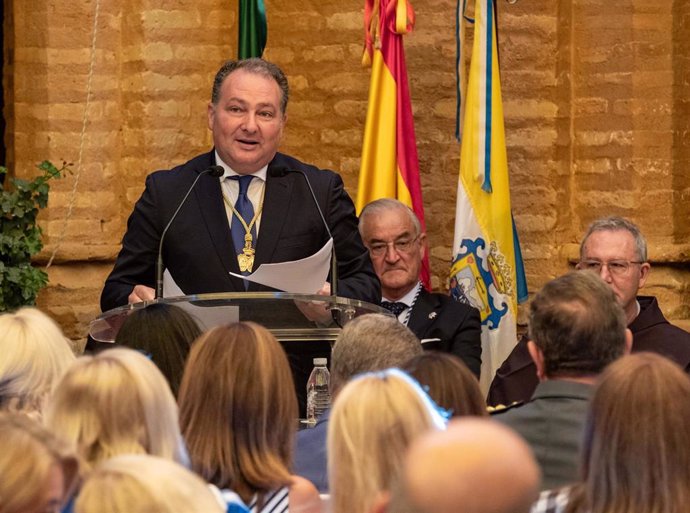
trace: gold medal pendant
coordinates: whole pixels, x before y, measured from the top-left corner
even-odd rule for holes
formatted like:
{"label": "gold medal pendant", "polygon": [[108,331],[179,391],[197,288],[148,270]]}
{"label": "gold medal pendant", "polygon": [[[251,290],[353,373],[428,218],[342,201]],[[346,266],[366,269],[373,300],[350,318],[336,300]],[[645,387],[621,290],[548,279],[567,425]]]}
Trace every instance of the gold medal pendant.
{"label": "gold medal pendant", "polygon": [[245,235],[245,246],[242,251],[242,254],[237,255],[239,267],[241,272],[252,272],[255,251],[252,247],[252,236],[250,232]]}

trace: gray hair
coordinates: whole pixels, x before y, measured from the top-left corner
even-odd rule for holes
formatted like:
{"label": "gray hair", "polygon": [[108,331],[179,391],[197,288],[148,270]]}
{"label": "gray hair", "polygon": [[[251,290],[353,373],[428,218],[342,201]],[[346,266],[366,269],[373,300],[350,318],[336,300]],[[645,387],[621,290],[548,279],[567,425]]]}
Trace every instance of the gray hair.
{"label": "gray hair", "polygon": [[637,259],[641,262],[647,262],[647,243],[645,238],[641,232],[638,226],[629,220],[619,216],[610,216],[604,218],[598,219],[592,222],[589,226],[582,240],[580,247],[580,258],[583,258],[585,245],[588,239],[593,233],[601,231],[627,231],[633,236],[635,243]]}
{"label": "gray hair", "polygon": [[358,226],[361,238],[364,238],[363,227],[367,216],[379,214],[385,211],[399,210],[405,212],[408,216],[414,228],[414,235],[419,236],[422,231],[421,223],[413,211],[408,206],[396,199],[388,198],[384,198],[375,200],[367,204],[360,213]]}
{"label": "gray hair", "polygon": [[411,358],[422,353],[422,347],[420,341],[409,328],[402,324],[394,317],[381,314],[366,314],[347,323],[335,342],[332,353],[331,371],[334,391],[342,387],[354,375],[366,372],[401,366]]}
{"label": "gray hair", "polygon": [[232,73],[238,70],[244,70],[250,73],[260,75],[273,80],[277,83],[281,91],[281,98],[280,109],[282,114],[285,114],[289,97],[289,90],[287,77],[281,69],[276,65],[260,58],[251,58],[240,60],[229,60],[224,63],[218,71],[214,79],[211,97],[211,101],[214,105],[217,104],[220,98],[220,90],[225,79]]}

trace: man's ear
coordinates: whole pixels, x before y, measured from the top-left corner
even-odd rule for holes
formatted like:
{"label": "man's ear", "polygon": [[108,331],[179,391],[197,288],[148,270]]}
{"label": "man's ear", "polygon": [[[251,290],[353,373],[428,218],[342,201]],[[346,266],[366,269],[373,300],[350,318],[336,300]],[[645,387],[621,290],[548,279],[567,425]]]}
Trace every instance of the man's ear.
{"label": "man's ear", "polygon": [[643,287],[645,284],[650,272],[651,268],[650,264],[647,262],[645,262],[640,265],[640,273],[638,283],[638,289]]}
{"label": "man's ear", "polygon": [[530,339],[527,343],[527,348],[530,355],[535,364],[537,372],[537,375],[540,381],[545,381],[545,367],[543,351]]}
{"label": "man's ear", "polygon": [[624,355],[627,355],[631,353],[633,341],[633,335],[630,329],[626,328],[625,331],[625,346]]}
{"label": "man's ear", "polygon": [[213,124],[215,112],[215,107],[213,103],[209,101],[207,109],[207,118],[208,128],[213,131]]}
{"label": "man's ear", "polygon": [[426,232],[422,232],[419,236],[419,239],[421,247],[421,257],[423,260],[428,253],[428,241]]}

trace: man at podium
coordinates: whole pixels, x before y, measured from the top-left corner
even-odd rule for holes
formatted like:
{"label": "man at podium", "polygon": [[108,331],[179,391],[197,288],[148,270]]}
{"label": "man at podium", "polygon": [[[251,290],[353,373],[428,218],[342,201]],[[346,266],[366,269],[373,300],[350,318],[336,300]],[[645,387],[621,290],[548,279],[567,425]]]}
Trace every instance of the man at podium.
{"label": "man at podium", "polygon": [[[162,245],[163,265],[185,294],[268,290],[263,286],[229,275],[250,273],[262,264],[296,260],[312,255],[326,243],[329,236],[307,187],[310,183],[333,237],[338,264],[338,295],[378,304],[380,300],[380,285],[358,231],[354,206],[339,175],[329,170],[321,170],[277,151],[287,118],[288,87],[287,78],[277,66],[259,58],[224,63],[215,78],[208,110],[208,125],[213,134],[214,149],[172,169],[154,172],[147,177],[146,186],[131,215],[114,268],[106,281],[101,298],[102,311],[126,304],[155,299],[156,263],[162,233],[179,206],[180,211],[170,225]],[[330,294],[330,283],[326,282],[316,293]],[[213,166],[221,166],[214,173],[204,172]],[[189,197],[183,202],[184,195],[191,190]]]}

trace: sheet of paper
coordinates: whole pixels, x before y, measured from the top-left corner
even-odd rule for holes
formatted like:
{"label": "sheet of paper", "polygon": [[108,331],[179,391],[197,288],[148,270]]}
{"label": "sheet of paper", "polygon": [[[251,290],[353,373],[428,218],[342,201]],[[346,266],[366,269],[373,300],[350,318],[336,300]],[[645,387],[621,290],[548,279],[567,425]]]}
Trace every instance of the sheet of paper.
{"label": "sheet of paper", "polygon": [[[189,313],[196,321],[202,331],[206,331],[213,327],[232,323],[239,322],[239,307],[235,306],[198,306],[185,302],[173,303]],[[166,298],[184,296],[184,293],[174,280],[166,268],[163,278],[163,297]]]}
{"label": "sheet of paper", "polygon": [[231,273],[233,276],[257,283],[279,290],[290,293],[314,294],[322,288],[327,279],[330,268],[330,262],[333,240],[331,237],[319,251],[312,255],[303,259],[285,262],[262,264],[251,274],[247,276]]}

